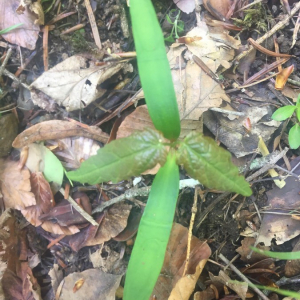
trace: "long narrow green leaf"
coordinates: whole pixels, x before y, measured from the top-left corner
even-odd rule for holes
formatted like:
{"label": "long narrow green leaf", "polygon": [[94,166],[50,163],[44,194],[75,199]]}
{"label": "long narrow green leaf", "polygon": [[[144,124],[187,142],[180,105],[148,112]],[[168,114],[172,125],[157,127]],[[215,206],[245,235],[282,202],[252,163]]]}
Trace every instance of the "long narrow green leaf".
{"label": "long narrow green leaf", "polygon": [[300,253],[299,251],[295,252],[275,252],[259,249],[254,247],[250,247],[253,251],[264,255],[269,257],[278,259],[287,260],[295,260],[300,259]]}
{"label": "long narrow green leaf", "polygon": [[226,190],[238,193],[247,196],[252,194],[249,184],[245,181],[244,177],[239,175],[238,169],[231,161],[231,156],[229,152],[220,147],[210,138],[204,137],[203,135],[196,132],[191,132],[180,145],[178,151],[178,163],[183,165],[190,176],[198,180],[207,187],[222,190]]}
{"label": "long narrow green leaf", "polygon": [[[269,290],[285,296],[291,297],[295,299],[300,299],[300,293],[295,292],[287,290],[280,289],[276,288],[270,287],[259,285],[254,285],[258,288],[264,290]],[[251,288],[251,285],[250,286]]]}
{"label": "long narrow green leaf", "polygon": [[0,31],[0,35],[6,34],[7,33],[21,26],[22,24],[23,26],[23,23],[20,23],[13,25]]}
{"label": "long narrow green leaf", "polygon": [[158,162],[162,165],[165,163],[167,155],[167,149],[163,142],[165,138],[157,131],[149,128],[141,132],[134,132],[131,136],[113,141],[97,151],[97,155],[91,157],[87,160],[83,162],[78,170],[66,173],[69,179],[83,183],[95,184],[108,181],[117,182],[130,178],[132,176],[136,176],[145,171],[154,167]]}

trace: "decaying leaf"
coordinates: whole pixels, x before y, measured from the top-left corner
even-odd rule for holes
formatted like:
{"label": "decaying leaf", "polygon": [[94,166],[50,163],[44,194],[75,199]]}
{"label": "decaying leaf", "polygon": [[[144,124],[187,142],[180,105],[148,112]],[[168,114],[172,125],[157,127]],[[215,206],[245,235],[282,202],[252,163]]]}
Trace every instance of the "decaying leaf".
{"label": "decaying leaf", "polygon": [[57,140],[51,140],[47,142],[53,147],[57,146],[53,150],[54,153],[61,161],[66,170],[73,170],[79,168],[81,163],[86,160],[91,156],[96,154],[100,147],[94,140],[87,138],[81,137],[76,139],[68,138]]}
{"label": "decaying leaf", "polygon": [[283,90],[288,79],[290,75],[293,71],[294,69],[294,65],[292,65],[286,68],[282,69],[282,71],[276,76],[275,89],[279,90]]}
{"label": "decaying leaf", "polygon": [[44,12],[41,4],[41,0],[34,1],[30,0],[21,0],[19,5],[16,11],[19,14],[23,14],[27,7],[29,8],[31,12],[35,13],[38,17],[34,22],[34,24],[44,25]]}
{"label": "decaying leaf", "polygon": [[203,0],[203,3],[206,9],[214,16],[220,20],[225,20],[225,18],[229,10],[232,3],[232,1],[230,0]]}
{"label": "decaying leaf", "polygon": [[2,37],[9,42],[29,49],[34,51],[36,44],[40,29],[38,24],[35,24],[36,16],[33,12],[30,11],[28,7],[24,7],[24,13],[21,15],[17,13],[16,9],[19,3],[19,0],[9,0],[11,1],[4,0],[0,0],[0,16],[1,14],[0,23],[0,30],[5,29],[14,25],[22,23],[20,27],[2,35]]}
{"label": "decaying leaf", "polygon": [[5,208],[13,208],[21,210],[29,206],[36,205],[35,195],[31,192],[30,173],[28,169],[20,169],[18,162],[7,160],[6,161],[0,160],[0,189],[3,195],[3,197]]}
{"label": "decaying leaf", "polygon": [[[130,135],[137,130],[141,131],[148,127],[155,129],[151,119],[146,105],[142,105],[137,107],[133,113],[129,114],[121,124],[118,130],[117,135],[117,139],[120,138],[126,137]],[[200,132],[201,128],[201,123],[197,120],[198,121],[186,119],[181,121],[181,126],[180,139],[183,139],[188,133],[192,131],[196,131]]]}
{"label": "decaying leaf", "polygon": [[[285,179],[286,185],[281,189],[276,186],[271,190],[267,192],[268,202],[266,206],[272,208],[267,211],[271,213],[264,214],[261,225],[257,242],[262,243],[266,246],[270,246],[272,238],[276,240],[278,246],[300,234],[299,225],[299,221],[292,218],[288,213],[294,209],[298,208],[300,204],[299,185],[299,181],[293,177],[288,177]],[[298,156],[297,158],[291,161],[291,168],[295,167],[300,160]],[[292,172],[295,174],[300,175],[300,168],[299,166]],[[276,212],[276,214],[271,214],[272,210]]]}
{"label": "decaying leaf", "polygon": [[[115,300],[115,294],[116,290],[119,286],[122,275],[116,275],[105,273],[99,269],[89,269],[79,273],[75,272],[65,277],[64,282],[59,300],[83,300],[81,299],[90,300]],[[79,280],[84,280],[84,282],[80,289],[77,290],[75,294],[73,291],[74,284]]]}
{"label": "decaying leaf", "polygon": [[38,226],[42,223],[39,218],[41,214],[48,213],[55,203],[49,183],[46,180],[41,172],[32,173],[30,178],[31,186],[31,190],[35,197],[36,201],[36,205],[27,207],[21,211],[25,218],[34,226]]}
{"label": "decaying leaf", "polygon": [[41,141],[50,140],[60,139],[70,137],[84,137],[89,138],[105,143],[108,141],[109,136],[105,133],[99,128],[95,126],[80,126],[74,122],[65,121],[59,120],[52,120],[39,123],[25,130],[17,136],[12,145],[16,148],[20,148],[28,145],[37,141]]}
{"label": "decaying leaf", "polygon": [[17,136],[18,130],[18,123],[16,118],[14,114],[10,113],[8,114],[1,115],[0,120],[0,141],[1,139],[0,147],[0,157],[7,156],[9,153],[12,147],[12,143],[16,136]]}
{"label": "decaying leaf", "polygon": [[246,295],[248,288],[248,284],[245,282],[239,282],[237,283],[233,282],[231,278],[222,270],[221,269],[218,276],[213,276],[215,275],[210,274],[210,277],[213,283],[221,283],[226,286],[233,290],[239,295],[242,300],[244,300],[246,299]]}
{"label": "decaying leaf", "polygon": [[[170,276],[159,276],[152,295],[156,295],[158,299],[189,299],[190,295],[194,291],[195,285],[206,261],[211,256],[211,251],[207,243],[201,241],[193,236],[191,242],[191,248],[189,264],[186,275],[182,278],[185,267],[187,243],[188,241],[188,229],[179,224],[174,223],[170,236],[170,239],[167,248],[163,267],[161,273],[166,274]],[[183,294],[186,295],[182,298],[172,298],[170,295],[173,289],[174,296],[184,290]]]}
{"label": "decaying leaf", "polygon": [[84,108],[96,99],[104,94],[106,90],[98,88],[100,84],[122,69],[126,65],[121,63],[113,65],[107,65],[100,67],[95,66],[87,67],[87,60],[79,55],[76,55],[68,58],[51,69],[45,72],[36,80],[31,85],[31,94],[33,102],[44,109],[48,108],[48,102],[39,96],[39,92],[42,92],[52,99],[59,105],[64,106],[66,110],[71,111]]}
{"label": "decaying leaf", "polygon": [[[285,266],[284,273],[286,277],[292,277],[297,275],[300,274],[300,260],[298,259],[296,260],[287,260]],[[292,252],[300,251],[300,240],[298,240],[298,241],[294,247],[293,248]]]}
{"label": "decaying leaf", "polygon": [[103,243],[118,235],[122,231],[123,231],[127,224],[127,220],[131,209],[131,206],[127,204],[119,204],[113,206],[101,217],[97,220],[100,224],[98,227],[91,225],[83,229],[78,233],[70,238],[69,244],[74,251],[77,251],[83,247],[88,246],[98,245]]}
{"label": "decaying leaf", "polygon": [[[196,27],[186,34],[187,37],[197,37],[202,38],[183,46],[182,44],[173,44],[168,53],[168,58],[170,63],[176,95],[181,117],[182,119],[198,120],[202,113],[212,107],[219,107],[224,99],[224,101],[230,102],[230,98],[225,93],[221,85],[205,73],[191,58],[194,55],[201,59],[206,66],[214,73],[220,65],[227,69],[231,66],[229,62],[234,58],[234,49],[239,48],[239,42],[235,39],[229,36],[223,29],[218,28],[209,30],[206,24],[202,22],[200,27]],[[187,60],[186,66],[182,61],[182,54],[185,49],[190,50],[184,55]]]}

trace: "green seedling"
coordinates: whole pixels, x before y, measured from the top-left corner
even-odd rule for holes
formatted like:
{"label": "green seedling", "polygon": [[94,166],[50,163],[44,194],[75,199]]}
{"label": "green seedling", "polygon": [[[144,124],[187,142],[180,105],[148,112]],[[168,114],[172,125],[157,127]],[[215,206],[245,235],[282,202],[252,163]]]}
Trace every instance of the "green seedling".
{"label": "green seedling", "polygon": [[[177,9],[172,9],[169,14],[166,15],[166,19],[169,24],[173,25],[171,32],[165,39],[165,41],[173,43],[177,39],[179,38],[179,34],[183,32],[184,30],[184,22],[180,20],[180,11],[176,10]],[[172,16],[176,15],[175,16],[175,17]],[[174,19],[174,21],[171,20]]]}
{"label": "green seedling", "polygon": [[183,165],[189,175],[196,179],[209,188],[232,191],[248,197],[252,193],[249,185],[239,173],[237,167],[232,164],[230,153],[218,146],[213,140],[195,132],[190,133],[183,141],[178,140],[181,128],[177,102],[170,69],[166,54],[163,35],[154,9],[150,0],[130,0],[130,9],[139,73],[150,115],[156,130],[150,129],[133,133],[131,136],[113,141],[98,150],[97,155],[93,156],[81,164],[79,169],[68,173],[68,178],[74,181],[92,184],[108,181],[116,182],[136,176],[160,163],[161,167],[153,182],[146,207],[142,217],[127,271],[124,292],[123,300],[148,300],[151,295],[164,261],[164,256],[169,238],[175,211],[179,187],[179,165]]}
{"label": "green seedling", "polygon": [[9,27],[2,30],[0,30],[0,35],[2,35],[7,33],[21,26],[22,25],[24,24],[22,23],[18,23],[20,24],[16,24],[14,25]]}
{"label": "green seedling", "polygon": [[300,145],[300,95],[299,93],[296,105],[289,105],[282,107],[278,109],[273,113],[272,118],[273,119],[277,121],[281,121],[285,120],[289,118],[295,113],[297,118],[297,123],[290,129],[288,138],[289,140],[290,147],[293,149],[297,149]]}

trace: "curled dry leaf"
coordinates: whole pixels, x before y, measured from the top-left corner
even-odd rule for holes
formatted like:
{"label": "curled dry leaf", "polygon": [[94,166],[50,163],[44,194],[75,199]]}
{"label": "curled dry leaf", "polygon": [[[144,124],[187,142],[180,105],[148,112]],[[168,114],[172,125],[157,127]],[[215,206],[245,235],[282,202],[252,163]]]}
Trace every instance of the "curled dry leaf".
{"label": "curled dry leaf", "polygon": [[57,140],[53,140],[48,141],[49,144],[57,147],[53,151],[57,157],[61,160],[63,165],[67,170],[71,170],[79,168],[81,163],[89,158],[90,156],[95,155],[100,147],[94,140],[87,138],[81,137],[76,139],[68,138]]}
{"label": "curled dry leaf", "polygon": [[52,192],[49,184],[46,180],[41,172],[32,173],[30,178],[31,186],[31,190],[35,197],[36,201],[36,205],[27,207],[21,211],[24,216],[32,225],[37,226],[41,225],[43,223],[39,219],[40,215],[43,214],[48,213],[54,205],[54,200]]}
{"label": "curled dry leaf", "polygon": [[96,226],[90,225],[86,228],[82,229],[81,232],[71,237],[69,243],[71,247],[74,251],[77,251],[83,247],[88,246],[98,245],[103,243],[118,235],[122,231],[123,231],[127,224],[127,220],[131,209],[131,205],[123,204],[119,204],[111,207],[106,213],[101,215],[97,222],[101,225],[97,228]]}
{"label": "curled dry leaf", "polygon": [[13,143],[13,147],[20,148],[28,145],[34,142],[39,141],[58,139],[69,137],[81,137],[79,136],[90,138],[101,142],[106,143],[109,137],[106,133],[105,133],[99,128],[95,126],[81,126],[73,122],[57,120],[52,120],[39,123],[25,130],[17,136]]}
{"label": "curled dry leaf", "polygon": [[20,170],[18,162],[7,160],[6,161],[0,160],[0,187],[3,197],[5,208],[13,208],[21,210],[29,206],[36,205],[35,195],[31,192],[30,173],[28,169],[24,169]]}
{"label": "curled dry leaf", "polygon": [[206,9],[214,16],[218,19],[224,21],[227,14],[231,6],[232,2],[231,0],[203,0],[203,3]]}
{"label": "curled dry leaf", "polygon": [[33,50],[35,49],[36,43],[38,36],[40,28],[36,23],[35,25],[36,15],[30,11],[28,7],[25,6],[24,13],[20,15],[16,11],[17,6],[18,8],[19,0],[9,0],[11,1],[4,0],[0,0],[0,16],[1,14],[0,23],[0,30],[5,29],[14,25],[22,23],[21,26],[7,33],[2,35],[5,40],[11,43]]}
{"label": "curled dry leaf", "polygon": [[77,110],[84,108],[96,99],[104,94],[107,90],[98,88],[101,83],[108,79],[127,65],[123,63],[112,65],[112,64],[99,67],[95,66],[87,67],[87,59],[77,55],[68,58],[51,69],[45,72],[31,84],[31,94],[33,102],[44,109],[48,108],[48,101],[44,100],[39,96],[39,92],[42,92],[55,101],[59,105],[64,106],[69,111]]}
{"label": "curled dry leaf", "polygon": [[292,65],[284,69],[276,76],[275,89],[279,90],[283,90],[288,79],[290,75],[293,71],[294,69],[294,65]]}

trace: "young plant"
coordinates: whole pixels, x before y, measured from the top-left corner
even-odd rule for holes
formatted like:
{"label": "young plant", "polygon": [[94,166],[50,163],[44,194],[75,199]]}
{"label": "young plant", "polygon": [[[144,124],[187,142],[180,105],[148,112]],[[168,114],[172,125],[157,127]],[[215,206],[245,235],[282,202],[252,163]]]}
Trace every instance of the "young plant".
{"label": "young plant", "polygon": [[287,119],[291,117],[295,111],[298,122],[290,129],[288,138],[289,140],[290,147],[293,149],[297,149],[300,145],[300,94],[299,94],[296,105],[289,105],[282,107],[278,109],[273,113],[272,118],[273,119],[277,121],[282,121]]}
{"label": "young plant", "polygon": [[189,175],[193,177],[209,188],[232,191],[247,196],[252,193],[249,185],[242,176],[239,176],[237,167],[232,164],[230,153],[219,147],[213,140],[195,132],[191,132],[183,141],[178,140],[180,132],[180,121],[177,103],[170,69],[165,50],[164,39],[151,0],[130,0],[130,9],[139,73],[149,113],[154,125],[157,130],[149,129],[131,134],[131,136],[113,141],[97,151],[97,155],[90,158],[81,164],[80,169],[68,173],[68,177],[72,180],[92,184],[108,181],[116,182],[136,176],[159,163],[162,167],[158,172],[153,182],[145,210],[142,217],[127,271],[124,292],[123,300],[148,300],[161,270],[174,216],[179,188],[179,165],[183,165]]}
{"label": "young plant", "polygon": [[[177,39],[179,38],[179,34],[183,32],[184,30],[184,22],[179,19],[180,17],[180,11],[176,10],[177,9],[172,9],[169,14],[166,15],[166,19],[169,24],[173,25],[171,32],[165,39],[165,41],[173,43]],[[175,18],[172,16],[175,15]],[[171,20],[174,19],[174,21]]]}

